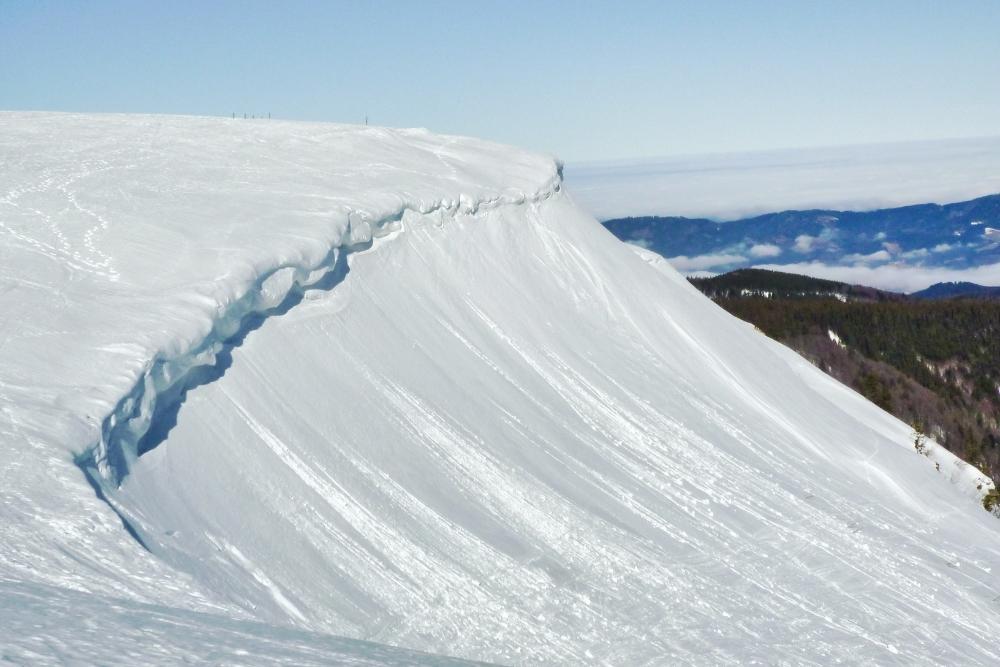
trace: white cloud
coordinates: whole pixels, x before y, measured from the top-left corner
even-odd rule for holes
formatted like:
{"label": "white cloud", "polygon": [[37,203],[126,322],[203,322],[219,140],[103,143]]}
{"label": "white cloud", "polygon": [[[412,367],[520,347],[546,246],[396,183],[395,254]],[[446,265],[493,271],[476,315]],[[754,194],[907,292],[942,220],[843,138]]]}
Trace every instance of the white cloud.
{"label": "white cloud", "polygon": [[901,254],[900,256],[905,259],[919,259],[924,258],[930,255],[930,251],[925,248],[921,248],[909,251],[908,251]]}
{"label": "white cloud", "polygon": [[840,261],[853,264],[859,263],[864,264],[883,262],[891,260],[893,256],[886,250],[881,250],[868,254],[850,254],[842,257]]}
{"label": "white cloud", "polygon": [[937,245],[932,248],[932,252],[937,253],[941,253],[950,251],[954,246],[950,244],[946,243],[942,243]]}
{"label": "white cloud", "polygon": [[676,269],[681,272],[690,272],[707,270],[717,267],[722,267],[744,262],[748,259],[744,255],[728,254],[709,254],[690,257],[686,256],[680,256],[668,258],[668,262]]}
{"label": "white cloud", "polygon": [[771,257],[775,257],[781,254],[782,250],[779,246],[772,244],[754,244],[749,250],[750,255],[757,258]]}
{"label": "white cloud", "polygon": [[802,262],[791,264],[768,264],[757,267],[799,274],[856,284],[861,284],[892,291],[909,292],[917,291],[939,282],[967,281],[985,285],[1000,285],[1000,263],[965,269],[952,269],[941,267],[920,267],[895,264],[886,264],[878,266],[855,265],[851,266],[831,265],[819,262]]}
{"label": "white cloud", "polygon": [[818,240],[818,237],[812,236],[807,234],[803,234],[796,237],[795,241],[794,250],[800,253],[807,253],[811,251]]}
{"label": "white cloud", "polygon": [[727,220],[781,210],[827,209],[860,211],[931,202],[943,203],[961,201],[1000,192],[1000,138],[972,139],[680,157],[569,165],[565,169],[567,188],[581,204],[600,219],[636,215],[679,215]]}
{"label": "white cloud", "polygon": [[879,232],[873,237],[877,240],[884,240],[887,238],[887,234],[883,231],[884,232]]}
{"label": "white cloud", "polygon": [[643,239],[631,239],[626,241],[626,243],[633,245],[640,248],[646,249],[650,249],[650,244],[647,240]]}

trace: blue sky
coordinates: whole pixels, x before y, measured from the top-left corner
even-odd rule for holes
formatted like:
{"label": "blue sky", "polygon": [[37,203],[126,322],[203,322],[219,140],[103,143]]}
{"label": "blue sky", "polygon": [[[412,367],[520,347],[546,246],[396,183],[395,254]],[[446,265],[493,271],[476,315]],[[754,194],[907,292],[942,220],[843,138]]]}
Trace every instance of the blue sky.
{"label": "blue sky", "polygon": [[294,119],[359,122],[367,112],[373,124],[427,127],[435,131],[481,136],[557,154],[570,161],[624,159],[685,154],[1000,134],[1000,1],[876,2],[371,2],[155,2],[0,0],[0,109],[26,109],[214,114],[249,111]]}

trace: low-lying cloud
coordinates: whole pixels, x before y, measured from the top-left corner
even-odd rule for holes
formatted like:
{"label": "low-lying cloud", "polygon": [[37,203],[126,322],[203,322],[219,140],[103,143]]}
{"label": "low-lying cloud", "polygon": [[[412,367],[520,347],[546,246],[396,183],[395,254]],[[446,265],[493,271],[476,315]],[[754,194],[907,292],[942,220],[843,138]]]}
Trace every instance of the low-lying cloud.
{"label": "low-lying cloud", "polygon": [[600,219],[647,215],[679,215],[727,220],[775,211],[817,209],[861,211],[931,202],[942,203],[962,201],[1000,192],[1000,138],[986,138],[700,156],[566,165],[566,184],[576,200]]}
{"label": "low-lying cloud", "polygon": [[684,255],[670,258],[668,258],[669,263],[678,271],[685,272],[704,271],[719,267],[726,267],[747,262],[746,256],[735,254],[708,254],[689,257]]}
{"label": "low-lying cloud", "polygon": [[817,237],[806,234],[802,234],[796,237],[793,248],[796,252],[803,253],[810,253],[819,239]]}
{"label": "low-lying cloud", "polygon": [[962,269],[885,264],[874,266],[861,264],[853,265],[832,265],[819,262],[801,262],[789,264],[767,264],[754,267],[798,274],[856,284],[860,284],[886,290],[909,293],[920,290],[940,282],[971,282],[986,285],[1000,285],[1000,263]]}
{"label": "low-lying cloud", "polygon": [[749,253],[752,257],[759,258],[775,257],[780,255],[782,253],[782,249],[778,246],[773,244],[756,244],[749,248]]}
{"label": "low-lying cloud", "polygon": [[870,264],[890,261],[893,257],[888,250],[881,250],[868,254],[849,254],[842,257],[842,261],[849,264]]}

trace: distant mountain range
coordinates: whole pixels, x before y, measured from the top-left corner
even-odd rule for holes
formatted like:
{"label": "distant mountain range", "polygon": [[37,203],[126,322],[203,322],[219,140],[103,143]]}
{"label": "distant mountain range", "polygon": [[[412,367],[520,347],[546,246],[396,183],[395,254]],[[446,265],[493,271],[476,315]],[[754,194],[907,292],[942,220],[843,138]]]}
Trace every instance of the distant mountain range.
{"label": "distant mountain range", "polygon": [[934,284],[926,289],[910,294],[914,297],[925,299],[941,299],[966,297],[985,298],[1000,298],[1000,286],[985,286],[969,282],[944,282]]}
{"label": "distant mountain range", "polygon": [[926,204],[862,212],[823,210],[785,211],[728,222],[680,217],[632,217],[607,220],[603,224],[619,238],[671,258],[676,267],[684,271],[722,271],[740,267],[793,262],[822,262],[827,264],[875,266],[891,262],[915,266],[959,269],[1000,262],[1000,195],[991,195],[969,201],[944,205]]}
{"label": "distant mountain range", "polygon": [[918,293],[907,295],[787,273],[757,269],[744,269],[708,278],[693,278],[689,281],[726,310],[800,353],[821,369],[863,395],[993,477],[1000,480],[1000,302],[1000,288],[964,283],[940,283]]}

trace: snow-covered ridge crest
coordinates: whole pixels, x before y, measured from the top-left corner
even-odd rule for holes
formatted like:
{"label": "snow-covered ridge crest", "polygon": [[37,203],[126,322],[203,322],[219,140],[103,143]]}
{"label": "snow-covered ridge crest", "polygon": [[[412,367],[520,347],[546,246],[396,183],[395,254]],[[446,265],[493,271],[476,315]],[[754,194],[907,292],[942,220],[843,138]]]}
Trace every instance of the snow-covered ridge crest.
{"label": "snow-covered ridge crest", "polygon": [[[142,115],[0,112],[0,306],[6,314],[0,332],[0,448],[18,465],[8,470],[7,488],[23,490],[4,499],[7,548],[0,546],[0,575],[22,576],[48,562],[55,568],[44,579],[76,576],[45,555],[69,549],[96,562],[109,559],[107,544],[88,535],[98,497],[126,475],[156,412],[183,398],[183,388],[197,376],[219,368],[233,334],[311,287],[328,287],[347,267],[346,256],[413,217],[458,215],[535,201],[561,189],[562,167],[554,158],[470,138],[434,135],[422,129],[394,129],[317,123]],[[49,531],[44,526],[46,515],[58,515],[75,530]],[[63,492],[28,479],[42,470]],[[104,530],[121,531],[113,515],[100,519]]]}
{"label": "snow-covered ridge crest", "polygon": [[282,309],[282,305],[313,288],[331,289],[348,273],[347,259],[352,253],[369,249],[375,240],[402,230],[406,222],[437,214],[443,219],[459,214],[472,215],[503,206],[518,206],[542,201],[561,190],[562,164],[554,161],[554,175],[534,193],[507,193],[484,199],[478,199],[462,194],[430,204],[406,205],[389,215],[375,218],[368,211],[347,209],[341,213],[335,225],[344,231],[320,262],[311,265],[304,256],[294,261],[276,259],[273,266],[262,269],[236,299],[217,306],[219,313],[207,335],[199,341],[187,341],[187,348],[159,351],[153,356],[131,390],[119,400],[113,411],[102,420],[100,441],[77,457],[77,463],[89,474],[96,472],[99,478],[117,486],[123,481],[136,459],[150,445],[142,446],[152,426],[163,398],[175,401],[180,400],[176,394],[201,371],[218,364],[218,355],[234,337],[238,337],[250,319],[256,316],[266,317]]}

